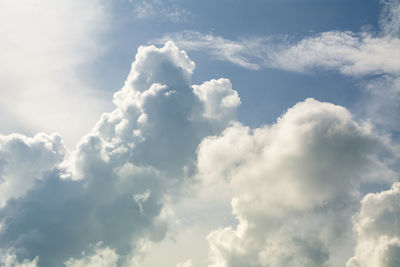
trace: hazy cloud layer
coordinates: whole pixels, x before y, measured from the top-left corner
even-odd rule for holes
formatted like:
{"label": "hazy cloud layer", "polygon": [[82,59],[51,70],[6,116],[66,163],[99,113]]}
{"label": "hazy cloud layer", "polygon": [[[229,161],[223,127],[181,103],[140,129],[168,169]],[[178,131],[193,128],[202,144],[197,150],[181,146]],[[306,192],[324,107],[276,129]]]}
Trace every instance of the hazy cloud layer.
{"label": "hazy cloud layer", "polygon": [[109,106],[101,92],[92,90],[81,79],[82,68],[103,52],[105,45],[97,42],[109,26],[109,18],[101,1],[94,0],[82,1],[74,1],[64,0],[56,1],[46,0],[42,1],[28,0],[15,1],[11,0],[0,1],[0,31],[1,35],[0,50],[0,105],[2,134],[11,133],[16,131],[28,134],[44,131],[49,132],[60,132],[69,147],[75,146],[79,139],[90,130],[91,126],[102,112]]}

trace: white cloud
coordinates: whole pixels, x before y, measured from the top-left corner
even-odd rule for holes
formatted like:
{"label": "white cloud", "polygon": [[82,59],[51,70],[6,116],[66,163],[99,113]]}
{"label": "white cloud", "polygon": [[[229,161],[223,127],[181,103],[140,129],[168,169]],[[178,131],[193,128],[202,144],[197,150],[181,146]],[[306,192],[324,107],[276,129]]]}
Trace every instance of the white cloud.
{"label": "white cloud", "polygon": [[228,61],[240,66],[251,69],[259,69],[263,66],[266,56],[264,52],[265,48],[263,44],[264,40],[262,38],[248,39],[241,41],[232,41],[219,36],[215,36],[212,34],[204,34],[193,31],[184,31],[177,33],[167,35],[160,39],[156,40],[156,42],[161,43],[171,40],[179,46],[188,51],[206,51],[214,56],[218,59]]}
{"label": "white cloud", "polygon": [[240,99],[236,91],[232,90],[232,85],[228,79],[224,79],[214,80],[205,82],[200,85],[193,85],[194,92],[197,96],[204,104],[204,110],[203,115],[205,118],[218,120],[222,119],[226,120],[235,118],[235,114],[236,108],[241,104]]}
{"label": "white cloud", "polygon": [[187,261],[180,263],[177,264],[176,267],[193,267],[192,261],[191,260],[187,260]]}
{"label": "white cloud", "polygon": [[367,123],[357,123],[345,108],[309,99],[290,108],[274,125],[255,129],[235,124],[225,130],[221,136],[206,138],[199,147],[198,158],[199,175],[208,187],[225,179],[228,189],[233,191],[232,205],[234,214],[239,222],[237,228],[229,227],[211,232],[208,238],[210,244],[211,266],[215,267],[232,266],[339,266],[344,264],[351,254],[353,243],[351,231],[352,227],[351,217],[358,208],[360,196],[359,185],[373,183],[389,183],[395,179],[395,173],[385,165],[383,158],[390,150],[386,139],[375,134]]}
{"label": "white cloud", "polygon": [[89,88],[80,77],[82,68],[105,50],[105,45],[99,45],[97,41],[108,26],[109,20],[101,1],[93,0],[86,1],[66,0],[55,1],[47,0],[43,1],[25,0],[17,1],[5,0],[0,2],[0,30],[1,36],[0,53],[0,102],[2,117],[0,121],[3,134],[23,131],[26,135],[41,131],[48,132],[60,132],[69,147],[75,146],[80,137],[87,132],[104,109],[110,107],[104,100],[102,93]]}
{"label": "white cloud", "polygon": [[[167,230],[166,217],[161,213],[166,194],[177,194],[194,163],[196,148],[204,136],[217,133],[226,126],[240,100],[231,88],[229,80],[220,80],[222,89],[218,89],[218,83],[211,89],[225,97],[231,95],[236,96],[236,104],[229,103],[221,106],[219,101],[215,102],[216,107],[204,102],[210,99],[201,99],[195,94],[191,84],[191,76],[195,66],[184,51],[180,51],[173,43],[169,42],[162,49],[151,46],[139,48],[130,73],[123,88],[114,95],[115,110],[109,113],[104,113],[90,133],[82,138],[77,147],[55,171],[37,174],[39,179],[22,197],[10,199],[0,211],[1,226],[0,235],[0,245],[4,248],[15,247],[17,258],[31,260],[38,256],[40,266],[59,266],[66,261],[72,266],[79,265],[96,264],[105,261],[104,253],[119,254],[118,258],[113,258],[117,265],[129,265],[130,253],[141,253],[143,240],[157,242],[163,239]],[[217,124],[214,119],[200,116],[206,107],[228,115],[229,119],[220,117]],[[102,241],[102,248],[95,249],[95,253],[79,258],[80,253],[89,249],[91,245]],[[30,173],[23,168],[19,176],[23,182]],[[26,154],[26,162],[34,163],[36,155]],[[53,168],[57,154],[53,152],[54,156],[47,163]],[[18,151],[14,148],[6,158],[12,158]],[[52,152],[51,141],[42,145]],[[20,137],[27,143],[31,139],[24,137]],[[197,88],[200,93],[204,88]]]}
{"label": "white cloud", "polygon": [[119,256],[114,250],[108,247],[102,247],[100,243],[93,247],[93,253],[86,255],[86,253],[83,253],[82,257],[78,259],[71,258],[65,262],[65,267],[117,267]]}
{"label": "white cloud", "polygon": [[354,229],[357,236],[357,245],[355,251],[355,255],[348,261],[346,266],[351,267],[359,266],[372,267],[382,267],[380,266],[391,267],[398,266],[400,262],[400,185],[398,182],[393,184],[391,189],[378,193],[366,195],[361,202],[362,206],[360,211],[355,217]]}
{"label": "white cloud", "polygon": [[382,33],[376,34],[366,32],[354,33],[350,31],[328,31],[296,41],[292,40],[286,36],[274,36],[264,37],[260,36],[243,38],[235,41],[211,34],[204,34],[193,31],[185,31],[167,35],[157,41],[164,42],[168,40],[172,40],[180,47],[187,50],[207,51],[218,59],[228,61],[234,64],[250,69],[275,68],[297,72],[306,72],[315,71],[321,68],[329,70],[334,70],[346,75],[357,76],[379,74],[387,74],[400,75],[400,40],[398,35],[400,22],[399,16],[400,5],[398,0],[384,2],[380,21]]}
{"label": "white cloud", "polygon": [[272,68],[295,72],[308,73],[327,71],[334,71],[352,77],[373,79],[370,84],[362,84],[368,97],[357,103],[361,113],[388,131],[399,131],[400,127],[398,123],[399,106],[398,101],[399,97],[398,80],[400,73],[400,42],[399,34],[400,20],[400,2],[396,0],[381,1],[382,9],[379,22],[379,29],[375,32],[362,31],[357,33],[349,31],[328,31],[305,37],[299,40],[294,39],[289,36],[249,36],[235,40],[230,40],[220,36],[216,36],[211,33],[205,34],[193,31],[186,31],[169,34],[156,41],[161,42],[172,40],[180,47],[190,51],[203,51],[210,54],[217,59],[230,62],[248,69],[255,69]]}
{"label": "white cloud", "polygon": [[32,187],[35,180],[43,177],[46,172],[51,172],[57,165],[63,161],[66,150],[62,143],[61,137],[56,134],[48,135],[41,133],[31,138],[16,134],[5,136],[0,135],[0,206],[4,205],[8,199],[22,196],[27,191]]}
{"label": "white cloud", "polygon": [[144,1],[138,1],[134,6],[134,12],[137,18],[142,19],[162,19],[170,21],[176,23],[183,22],[187,21],[191,14],[189,11],[178,6],[172,1],[165,1],[163,2],[159,0],[148,0]]}
{"label": "white cloud", "polygon": [[[185,251],[192,249],[181,240],[188,242],[203,229],[193,234],[190,222],[178,222],[182,218],[166,212],[165,201],[178,197],[197,166],[197,176],[204,184],[202,196],[190,201],[205,201],[190,206],[193,210],[180,212],[203,214],[220,219],[225,206],[217,201],[224,201],[232,195],[233,213],[239,224],[221,223],[225,228],[212,231],[208,236],[210,247],[210,267],[230,266],[341,266],[352,256],[355,242],[357,242],[356,252],[349,265],[364,261],[364,252],[371,252],[378,261],[385,257],[394,259],[400,242],[397,234],[385,232],[396,228],[395,224],[385,230],[376,230],[376,236],[364,243],[363,230],[358,230],[356,239],[352,238],[352,216],[359,207],[362,194],[361,186],[378,183],[387,184],[395,180],[395,173],[387,166],[386,157],[392,157],[388,139],[376,134],[369,123],[356,121],[344,107],[309,99],[292,107],[273,125],[252,129],[234,121],[240,98],[228,79],[211,80],[199,85],[191,85],[191,79],[195,66],[184,51],[180,51],[171,41],[163,47],[140,47],[124,87],[114,95],[115,110],[102,115],[93,129],[81,139],[76,150],[66,158],[62,166],[57,166],[65,154],[59,137],[42,135],[31,138],[13,135],[0,138],[0,169],[3,180],[15,182],[15,190],[7,196],[8,202],[0,210],[0,247],[9,252],[6,260],[10,262],[44,266],[122,266],[139,265],[147,244],[165,239],[169,217],[178,220],[174,230],[184,229],[180,242],[168,240],[165,244],[177,243]],[[394,75],[399,72],[399,64],[387,55],[399,45],[397,37],[383,37],[345,32],[327,32],[294,43],[284,42],[277,45],[276,40],[259,38],[236,42],[211,35],[187,32],[189,39],[177,39],[184,48],[206,49],[223,59],[248,68],[276,67],[296,71],[307,71],[319,66],[356,76],[379,73]],[[194,259],[179,263],[176,267],[188,267],[198,263],[197,252],[189,255],[177,255],[172,264],[187,258]],[[156,2],[143,2],[143,16],[164,16],[153,9]],[[18,159],[19,146],[27,148],[26,161]],[[365,215],[366,197],[359,216],[380,218],[380,214]],[[210,225],[215,218],[198,218],[198,224],[205,222]],[[185,209],[190,205],[184,202],[171,207]],[[72,57],[67,69],[72,70],[77,64]],[[206,137],[217,134],[229,125],[221,135]],[[18,147],[8,146],[18,140]],[[19,171],[14,166],[27,165]]]}
{"label": "white cloud", "polygon": [[21,262],[20,263],[17,259],[17,256],[14,254],[12,249],[4,250],[0,249],[0,265],[3,267],[37,267],[38,259],[39,258],[36,258],[31,261],[26,260],[26,259]]}
{"label": "white cloud", "polygon": [[362,104],[365,108],[363,112],[365,116],[372,120],[379,128],[388,131],[400,131],[400,127],[399,123],[400,119],[400,76],[393,76],[387,75],[368,82],[365,87],[368,97],[364,100]]}
{"label": "white cloud", "polygon": [[320,68],[335,70],[347,75],[355,76],[377,74],[400,74],[400,64],[397,59],[400,55],[400,39],[396,37],[376,37],[367,33],[356,34],[351,32],[330,31],[305,38],[297,42],[289,41],[287,37],[255,37],[234,41],[210,34],[203,34],[196,32],[187,31],[179,33],[168,35],[158,41],[173,40],[179,46],[188,50],[199,50],[206,51],[218,58],[249,69],[274,68],[297,72],[307,72],[314,71]]}
{"label": "white cloud", "polygon": [[399,37],[400,29],[400,2],[397,0],[380,0],[383,5],[383,9],[381,13],[380,20],[380,25],[382,29],[384,34],[387,35],[395,36]]}
{"label": "white cloud", "polygon": [[297,43],[286,48],[281,48],[270,52],[269,57],[271,61],[271,67],[279,68],[294,71],[304,72],[322,67],[323,68],[336,70],[346,75],[355,76],[377,74],[394,74],[398,75],[400,72],[400,63],[396,59],[400,57],[400,38],[378,37],[374,37],[369,34],[364,34],[358,35],[351,32],[335,32],[326,32],[313,37],[306,38]]}

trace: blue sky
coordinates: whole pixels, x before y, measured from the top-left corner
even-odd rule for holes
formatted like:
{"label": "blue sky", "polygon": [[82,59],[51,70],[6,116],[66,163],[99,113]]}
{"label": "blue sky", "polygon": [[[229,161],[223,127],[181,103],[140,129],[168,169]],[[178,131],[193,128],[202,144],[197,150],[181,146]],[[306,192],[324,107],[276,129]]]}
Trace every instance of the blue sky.
{"label": "blue sky", "polygon": [[[294,41],[319,33],[333,30],[359,32],[365,27],[374,32],[379,32],[378,20],[381,4],[377,1],[327,1],[323,3],[315,1],[193,1],[149,2],[156,10],[141,19],[135,16],[135,5],[141,2],[129,1],[117,1],[113,7],[113,30],[104,41],[111,46],[101,59],[103,64],[95,64],[94,68],[90,68],[97,87],[106,90],[119,87],[124,78],[136,48],[140,45],[149,44],[167,34],[189,30],[207,34],[211,34],[232,40],[260,37],[286,36]],[[195,84],[213,78],[226,77],[232,80],[244,101],[239,115],[241,120],[256,125],[271,122],[286,109],[297,102],[309,97],[348,106],[355,102],[360,86],[352,78],[340,76],[336,71],[306,73],[306,75],[285,71],[279,71],[269,68],[254,71],[216,60],[214,56],[195,51],[188,53],[196,63],[196,71],[193,77]],[[184,14],[182,19],[175,21],[156,12],[170,8]],[[112,75],[103,75],[108,72]]]}
{"label": "blue sky", "polygon": [[297,1],[215,0],[193,1],[166,0],[64,1],[5,0],[0,3],[0,201],[0,266],[32,267],[47,266],[237,267],[324,266],[369,267],[400,266],[400,185],[399,181],[400,131],[400,4],[398,0],[311,0]]}

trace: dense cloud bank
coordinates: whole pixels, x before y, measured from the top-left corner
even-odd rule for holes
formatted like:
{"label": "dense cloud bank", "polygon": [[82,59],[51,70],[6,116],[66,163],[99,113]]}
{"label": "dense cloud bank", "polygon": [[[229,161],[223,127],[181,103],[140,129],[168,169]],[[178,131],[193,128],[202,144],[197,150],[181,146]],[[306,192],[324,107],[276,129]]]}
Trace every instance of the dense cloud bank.
{"label": "dense cloud bank", "polygon": [[[83,137],[74,151],[67,151],[58,135],[37,134],[34,138],[18,135],[0,136],[0,187],[2,205],[0,209],[0,264],[6,266],[140,266],[139,257],[147,242],[158,242],[165,238],[168,228],[165,202],[167,198],[179,198],[181,192],[195,183],[206,189],[217,184],[232,196],[232,213],[238,220],[238,225],[214,230],[207,237],[210,247],[209,266],[216,267],[252,266],[256,267],[301,266],[397,266],[400,245],[399,224],[400,219],[398,174],[392,168],[396,161],[397,149],[388,137],[377,133],[371,123],[357,120],[346,108],[309,98],[288,109],[274,124],[252,129],[234,120],[236,109],[240,104],[240,98],[228,79],[211,80],[199,85],[191,85],[191,79],[195,66],[184,51],[180,51],[171,41],[161,48],[150,46],[139,48],[130,73],[122,89],[114,94],[115,111],[103,114],[90,133]],[[190,259],[176,266],[194,266]],[[388,190],[376,193],[382,187]]]}
{"label": "dense cloud bank", "polygon": [[362,185],[384,183],[389,184],[397,177],[384,162],[384,158],[391,158],[391,150],[386,139],[374,133],[369,124],[356,122],[345,108],[328,103],[322,103],[311,98],[290,108],[274,125],[253,129],[237,123],[229,127],[219,136],[206,138],[199,147],[198,169],[200,177],[204,180],[205,186],[225,181],[227,190],[233,191],[232,205],[233,213],[239,222],[236,227],[229,227],[211,232],[208,238],[210,245],[211,267],[253,266],[343,266],[347,259],[352,256],[354,243],[352,236],[352,217],[359,208],[362,195]]}

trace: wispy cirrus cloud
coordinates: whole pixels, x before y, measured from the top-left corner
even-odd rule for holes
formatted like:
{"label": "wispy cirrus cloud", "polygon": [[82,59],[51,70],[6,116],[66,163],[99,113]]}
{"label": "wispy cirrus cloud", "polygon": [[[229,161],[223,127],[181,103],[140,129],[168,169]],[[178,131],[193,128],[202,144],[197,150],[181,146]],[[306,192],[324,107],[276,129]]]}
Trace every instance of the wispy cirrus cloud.
{"label": "wispy cirrus cloud", "polygon": [[396,75],[400,73],[400,39],[396,37],[377,37],[367,33],[359,33],[334,31],[326,32],[297,41],[292,41],[286,36],[262,37],[252,37],[235,41],[211,34],[205,34],[189,31],[167,35],[157,41],[161,43],[167,40],[172,40],[185,49],[195,51],[205,51],[220,60],[228,61],[232,63],[249,69],[274,68],[303,73],[313,71],[322,68],[328,70],[334,70],[346,75],[356,76],[387,73]]}
{"label": "wispy cirrus cloud", "polygon": [[160,44],[171,39],[179,46],[190,51],[203,51],[212,55],[220,60],[227,61],[245,68],[251,69],[274,68],[303,73],[315,71],[319,69],[334,70],[346,75],[355,76],[382,74],[400,75],[400,40],[399,35],[400,15],[400,5],[398,1],[383,2],[383,9],[380,21],[380,31],[376,33],[370,32],[333,31],[325,32],[295,40],[286,35],[276,36],[246,36],[233,41],[210,33],[202,33],[194,31],[186,31],[168,34],[157,40]]}
{"label": "wispy cirrus cloud", "polygon": [[161,19],[170,21],[175,23],[184,22],[190,17],[191,13],[187,10],[178,6],[174,3],[169,1],[165,1],[163,2],[159,0],[149,0],[145,1],[134,2],[134,10],[133,8],[134,13],[138,19]]}

